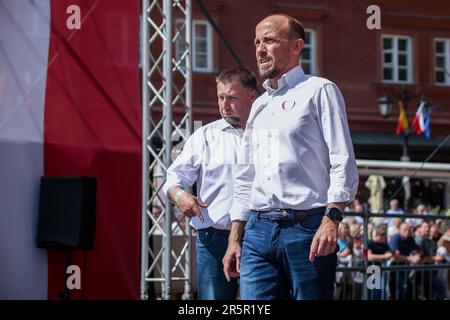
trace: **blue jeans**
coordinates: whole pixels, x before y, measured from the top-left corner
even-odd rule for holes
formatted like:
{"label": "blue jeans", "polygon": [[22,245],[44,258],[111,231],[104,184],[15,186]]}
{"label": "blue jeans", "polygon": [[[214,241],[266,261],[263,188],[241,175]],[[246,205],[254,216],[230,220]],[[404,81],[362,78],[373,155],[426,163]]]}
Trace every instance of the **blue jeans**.
{"label": "blue jeans", "polygon": [[336,253],[325,256],[317,257],[313,263],[309,261],[310,246],[315,233],[322,221],[324,210],[316,210],[314,214],[310,214],[302,221],[278,221],[259,217],[253,210],[246,225],[242,249],[240,280],[240,293],[243,300],[295,299],[300,300],[332,299],[337,261]]}
{"label": "blue jeans", "polygon": [[224,232],[219,232],[211,228],[201,229],[197,231],[196,248],[196,268],[197,276],[198,300],[232,300],[236,298],[238,287],[237,279],[235,278],[228,283],[223,272],[223,265],[222,260],[228,245],[228,235]]}

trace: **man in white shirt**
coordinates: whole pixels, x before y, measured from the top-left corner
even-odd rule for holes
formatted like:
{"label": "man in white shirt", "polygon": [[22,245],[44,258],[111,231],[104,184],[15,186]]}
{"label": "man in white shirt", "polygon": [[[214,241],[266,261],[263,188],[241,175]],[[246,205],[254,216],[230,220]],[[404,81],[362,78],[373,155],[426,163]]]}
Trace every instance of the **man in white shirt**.
{"label": "man in white shirt", "polygon": [[[390,208],[385,212],[388,214],[404,214],[404,210],[399,207],[399,203],[398,199],[392,199],[389,204],[390,206]],[[395,218],[385,218],[384,222],[387,223],[389,228],[391,228],[394,226],[395,222]]]}
{"label": "man in white shirt", "polygon": [[[326,79],[305,75],[299,64],[299,57],[304,44],[304,30],[302,24],[288,15],[276,14],[263,19],[256,27],[255,41],[257,64],[266,92],[253,103],[238,159],[239,164],[235,179],[233,204],[230,212],[232,223],[227,252],[223,259],[225,276],[230,280],[240,275],[240,293],[242,299],[283,299],[291,297],[295,299],[331,299],[333,295],[336,261],[337,230],[345,205],[354,199],[358,184],[358,174],[348,127],[343,97],[335,84]],[[245,225],[245,232],[241,252],[241,241]]]}
{"label": "man in white shirt", "polygon": [[[227,248],[229,231],[231,226],[229,211],[232,203],[234,174],[236,167],[238,150],[252,103],[256,97],[256,78],[251,72],[244,68],[237,67],[223,71],[216,77],[218,102],[221,119],[199,128],[189,137],[181,153],[167,170],[167,180],[164,186],[164,191],[176,204],[182,214],[188,217],[192,217],[191,224],[197,231],[196,248],[196,263],[198,290],[198,298],[202,300],[213,300],[232,299],[236,298],[238,286],[237,280],[228,283],[223,273],[222,259]],[[197,197],[186,191],[197,181]]]}

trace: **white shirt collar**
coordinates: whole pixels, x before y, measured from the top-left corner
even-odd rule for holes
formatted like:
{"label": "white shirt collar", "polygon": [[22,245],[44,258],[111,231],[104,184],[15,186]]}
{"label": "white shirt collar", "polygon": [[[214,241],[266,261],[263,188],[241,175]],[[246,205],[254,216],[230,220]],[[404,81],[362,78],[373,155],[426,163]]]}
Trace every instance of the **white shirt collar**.
{"label": "white shirt collar", "polygon": [[240,133],[243,133],[243,130],[235,127],[229,123],[224,119],[223,118],[218,122],[217,126],[219,129],[223,131],[228,129],[232,129],[236,130]]}
{"label": "white shirt collar", "polygon": [[225,119],[221,118],[219,122],[218,121],[217,126],[220,130],[224,130],[228,128],[232,127],[232,125],[228,123]]}
{"label": "white shirt collar", "polygon": [[289,70],[288,72],[282,75],[278,81],[278,87],[277,89],[273,89],[270,84],[270,80],[268,79],[262,84],[263,86],[267,91],[269,95],[271,95],[275,93],[281,89],[286,86],[292,87],[304,76],[304,72],[301,67],[302,66],[298,65]]}

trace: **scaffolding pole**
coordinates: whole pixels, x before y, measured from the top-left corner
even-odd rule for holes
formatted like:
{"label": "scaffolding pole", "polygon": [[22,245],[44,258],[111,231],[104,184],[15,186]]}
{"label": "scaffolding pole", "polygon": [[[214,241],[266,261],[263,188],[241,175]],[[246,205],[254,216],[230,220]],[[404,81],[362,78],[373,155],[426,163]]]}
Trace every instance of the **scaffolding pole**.
{"label": "scaffolding pole", "polygon": [[[192,90],[191,57],[191,0],[142,0],[142,9],[141,53],[142,61],[142,102],[143,106],[142,143],[142,232],[141,255],[141,299],[149,299],[149,285],[161,284],[161,289],[158,297],[165,300],[172,299],[172,281],[184,281],[183,299],[192,299],[191,250],[191,231],[188,225],[183,233],[184,243],[181,248],[174,248],[172,244],[174,227],[172,223],[173,205],[162,191],[162,187],[166,179],[166,171],[173,159],[173,143],[183,143],[192,132]],[[173,116],[176,108],[178,112],[178,117]]]}

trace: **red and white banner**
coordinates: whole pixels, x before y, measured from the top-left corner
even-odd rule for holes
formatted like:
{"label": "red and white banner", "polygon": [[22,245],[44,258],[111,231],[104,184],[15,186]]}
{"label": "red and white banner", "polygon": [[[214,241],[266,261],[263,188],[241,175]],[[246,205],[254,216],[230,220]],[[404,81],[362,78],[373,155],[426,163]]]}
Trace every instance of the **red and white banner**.
{"label": "red and white banner", "polygon": [[426,102],[425,101],[421,101],[417,111],[412,121],[412,126],[418,135],[421,135],[426,129],[425,125],[424,108],[426,104]]}
{"label": "red and white banner", "polygon": [[[88,176],[97,178],[97,219],[94,248],[86,254],[75,251],[71,262],[81,268],[82,290],[71,290],[70,297],[76,299],[139,299],[140,283],[141,130],[139,48],[139,25],[140,1],[72,0],[42,0],[38,1],[16,0],[0,0],[0,248],[0,299],[58,299],[65,286],[66,264],[64,252],[36,248],[39,184],[41,175]],[[67,26],[67,8],[73,5],[80,7],[81,28],[72,30]]]}

